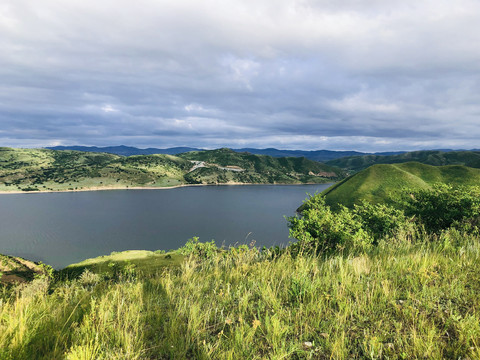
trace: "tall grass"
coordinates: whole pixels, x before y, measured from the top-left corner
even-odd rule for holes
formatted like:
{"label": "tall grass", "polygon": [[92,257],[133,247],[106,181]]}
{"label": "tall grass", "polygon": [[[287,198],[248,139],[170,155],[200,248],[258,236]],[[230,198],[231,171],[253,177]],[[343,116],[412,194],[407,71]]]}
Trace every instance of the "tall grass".
{"label": "tall grass", "polygon": [[205,259],[191,256],[179,267],[168,268],[158,272],[108,278],[88,272],[76,280],[49,282],[45,279],[36,280],[25,287],[2,291],[0,307],[0,359],[287,359],[351,359],[480,358],[480,239],[451,230],[436,238],[413,243],[401,236],[383,242],[367,253],[354,255],[345,254],[324,258],[303,255],[293,256],[287,252],[277,256],[254,249],[231,249]]}

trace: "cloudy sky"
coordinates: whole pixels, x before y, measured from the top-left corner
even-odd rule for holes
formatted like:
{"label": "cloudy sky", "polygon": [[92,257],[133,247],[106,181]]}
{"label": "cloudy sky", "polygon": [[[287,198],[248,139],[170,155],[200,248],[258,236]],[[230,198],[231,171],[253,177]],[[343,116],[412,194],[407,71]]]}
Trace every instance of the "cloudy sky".
{"label": "cloudy sky", "polygon": [[128,145],[140,147],[192,146],[210,148],[221,147],[273,147],[285,149],[323,149],[373,151],[439,148],[480,148],[480,1],[474,0],[92,0],[0,0],[0,146],[29,147],[60,145]]}

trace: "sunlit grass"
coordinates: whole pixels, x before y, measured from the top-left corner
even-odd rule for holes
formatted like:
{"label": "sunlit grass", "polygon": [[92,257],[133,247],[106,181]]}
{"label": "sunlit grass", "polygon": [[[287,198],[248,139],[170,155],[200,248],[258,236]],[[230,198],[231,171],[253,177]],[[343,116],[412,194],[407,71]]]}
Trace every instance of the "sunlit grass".
{"label": "sunlit grass", "polygon": [[136,267],[120,268],[116,275],[92,268],[77,279],[50,282],[42,278],[18,289],[2,290],[0,312],[0,359],[186,359],[349,359],[480,358],[480,276],[480,240],[453,231],[417,245],[399,237],[382,243],[367,253],[353,255],[341,254],[326,258],[307,256],[292,257],[288,251],[278,256],[252,249],[233,249],[221,251],[207,259],[187,257],[180,265],[140,271],[142,258],[135,260],[132,253],[124,256],[137,263]]}

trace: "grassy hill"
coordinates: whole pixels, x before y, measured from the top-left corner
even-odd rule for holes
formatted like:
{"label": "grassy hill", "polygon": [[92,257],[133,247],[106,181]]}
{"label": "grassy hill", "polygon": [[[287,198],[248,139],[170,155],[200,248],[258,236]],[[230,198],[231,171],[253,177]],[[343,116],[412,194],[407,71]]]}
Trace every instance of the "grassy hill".
{"label": "grassy hill", "polygon": [[[140,155],[125,157],[112,154],[74,151],[59,151],[44,149],[22,149],[0,148],[0,191],[82,190],[99,188],[164,187],[186,184],[211,184],[235,182],[240,183],[289,183],[324,182],[342,175],[342,171],[302,158],[288,159],[252,155],[222,156],[210,151],[189,153],[181,157],[170,155]],[[192,169],[197,158],[206,163],[197,169]]]}
{"label": "grassy hill", "polygon": [[381,164],[393,164],[413,161],[435,166],[454,165],[463,165],[475,168],[480,168],[480,152],[474,151],[454,151],[450,152],[434,151],[416,151],[406,153],[386,156],[382,155],[369,155],[345,157],[329,161],[326,164],[339,167],[346,170],[355,171],[359,171],[372,165]]}
{"label": "grassy hill", "polygon": [[475,169],[460,165],[436,166],[427,165],[415,162],[407,163],[374,165],[347,178],[331,187],[324,192],[327,204],[334,207],[338,204],[342,204],[347,206],[351,206],[363,199],[376,203],[384,202],[388,199],[390,194],[405,187],[414,188],[427,188],[436,183],[441,183],[455,185],[480,185],[480,169]]}
{"label": "grassy hill", "polygon": [[247,153],[239,153],[229,149],[225,148],[221,149],[206,151],[197,151],[180,154],[179,157],[193,161],[203,162],[206,166],[198,169],[189,174],[187,178],[193,182],[215,181],[220,183],[225,182],[256,183],[319,183],[344,177],[344,172],[340,169],[301,157],[293,157],[279,158],[263,155],[255,155]]}

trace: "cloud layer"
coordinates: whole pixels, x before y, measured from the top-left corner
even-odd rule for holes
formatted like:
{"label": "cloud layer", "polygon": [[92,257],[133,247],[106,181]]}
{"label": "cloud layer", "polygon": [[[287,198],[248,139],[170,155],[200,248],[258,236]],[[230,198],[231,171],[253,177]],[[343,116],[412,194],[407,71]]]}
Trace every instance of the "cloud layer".
{"label": "cloud layer", "polygon": [[122,0],[3,0],[0,8],[0,144],[7,146],[45,146],[57,144],[156,146],[163,147],[184,145],[197,147],[242,146],[312,149],[339,149],[372,151],[432,148],[478,148],[480,135],[480,2],[471,0],[446,1],[314,0],[215,0],[138,0],[134,2]]}

